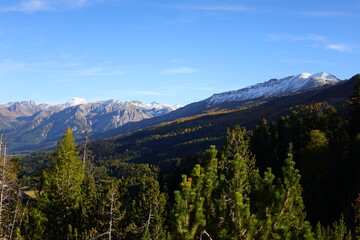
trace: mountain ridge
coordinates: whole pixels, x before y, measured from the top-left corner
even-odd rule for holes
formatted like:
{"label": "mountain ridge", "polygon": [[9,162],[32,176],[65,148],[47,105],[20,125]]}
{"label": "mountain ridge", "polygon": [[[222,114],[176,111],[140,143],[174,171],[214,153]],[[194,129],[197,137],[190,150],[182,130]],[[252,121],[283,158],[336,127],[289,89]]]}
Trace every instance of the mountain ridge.
{"label": "mountain ridge", "polygon": [[[200,115],[209,112],[233,109],[239,109],[256,106],[270,101],[274,98],[286,95],[298,94],[296,92],[303,92],[319,88],[324,88],[338,84],[344,81],[328,73],[324,72],[313,74],[303,73],[279,79],[271,79],[265,82],[257,84],[237,90],[225,92],[219,94],[215,94],[210,97],[200,101],[189,104],[183,107],[164,115],[134,123],[129,123],[119,128],[104,133],[98,136],[94,136],[95,139],[110,137],[131,132],[165,122],[173,121],[178,118],[189,117],[195,115]],[[303,84],[297,84],[298,89],[291,89],[294,91],[272,91],[274,94],[262,95],[260,94],[256,97],[243,98],[242,93],[248,89],[255,89],[259,86],[263,87],[265,86],[274,85],[274,83],[282,83],[285,81],[296,81],[296,79],[300,79]],[[213,96],[221,96],[222,101],[212,101]],[[234,96],[234,93],[241,95],[239,96]],[[330,78],[330,82],[326,81]]]}
{"label": "mountain ridge", "polygon": [[64,104],[51,105],[45,104],[37,104],[33,101],[10,102],[5,104],[0,105],[0,130],[5,132],[11,141],[10,149],[26,146],[30,149],[34,146],[43,144],[48,146],[48,142],[52,142],[52,146],[61,137],[67,126],[71,127],[75,136],[79,138],[85,131],[92,132],[100,132],[119,127],[129,122],[141,120],[168,113],[180,107],[179,105],[175,105],[156,103],[144,104],[139,101],[129,101],[111,100],[92,102],[87,102],[86,100],[78,98],[74,98]]}
{"label": "mountain ridge", "polygon": [[225,92],[216,94],[207,99],[208,103],[212,105],[221,103],[229,101],[241,101],[246,100],[253,99],[265,96],[279,96],[284,94],[295,93],[293,92],[320,87],[326,85],[334,85],[338,84],[341,80],[330,74],[325,72],[322,72],[314,74],[308,73],[303,73],[279,79],[271,79],[265,82],[242,88],[238,90]]}
{"label": "mountain ridge", "polygon": [[[71,127],[78,139],[83,137],[85,131],[90,132],[92,139],[99,139],[129,133],[165,122],[173,121],[179,118],[189,117],[211,112],[251,108],[268,102],[277,97],[296,94],[318,88],[320,89],[339,84],[343,81],[328,73],[323,72],[315,74],[304,73],[279,79],[275,79],[237,90],[216,94],[204,100],[192,103],[182,107],[178,105],[160,104],[155,102],[148,104],[143,104],[138,101],[126,101],[114,100],[98,101],[92,103],[80,98],[74,98],[66,103],[52,106],[45,104],[36,105],[33,101],[23,101],[23,104],[11,103],[0,105],[0,127],[8,131],[13,141],[12,149],[23,150],[52,148],[61,136],[67,126]],[[12,105],[16,105],[15,112],[24,116],[7,116],[2,113],[9,110]],[[35,109],[40,111],[31,110],[31,106]]]}

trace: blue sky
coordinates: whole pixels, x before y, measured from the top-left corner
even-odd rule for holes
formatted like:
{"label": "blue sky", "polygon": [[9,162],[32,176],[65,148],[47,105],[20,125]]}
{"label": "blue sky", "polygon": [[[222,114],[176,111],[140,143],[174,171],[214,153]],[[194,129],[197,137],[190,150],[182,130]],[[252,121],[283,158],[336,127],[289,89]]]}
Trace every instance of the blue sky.
{"label": "blue sky", "polygon": [[360,1],[350,0],[328,1],[292,0],[249,0],[245,1],[213,0],[184,0],[180,1],[130,0],[1,0],[0,7],[0,105],[11,101],[34,100],[38,103],[56,104],[65,102],[73,97],[80,97],[92,101],[112,99],[127,100],[139,100],[145,103],[153,101],[183,105],[204,99],[215,93],[237,89],[274,78],[280,78],[304,72],[328,72],[343,80],[360,72]]}

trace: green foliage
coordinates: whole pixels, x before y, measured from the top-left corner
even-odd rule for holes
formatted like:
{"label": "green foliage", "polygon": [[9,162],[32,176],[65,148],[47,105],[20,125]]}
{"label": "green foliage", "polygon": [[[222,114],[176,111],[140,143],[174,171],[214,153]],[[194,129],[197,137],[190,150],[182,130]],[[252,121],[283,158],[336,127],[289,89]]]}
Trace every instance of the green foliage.
{"label": "green foliage", "polygon": [[[242,127],[237,126],[227,132],[226,140],[220,153],[212,145],[201,160],[195,156],[207,144],[225,139],[218,134],[238,122],[236,118],[229,120],[229,114],[207,114],[166,124],[159,128],[153,128],[114,140],[103,140],[89,146],[95,157],[84,163],[79,159],[77,149],[70,128],[66,131],[54,155],[34,155],[22,161],[22,173],[28,176],[23,182],[27,182],[35,176],[43,186],[36,199],[29,200],[27,205],[19,204],[15,221],[22,220],[14,225],[12,236],[21,239],[216,239],[342,239],[359,238],[359,204],[360,168],[359,164],[360,134],[357,130],[358,94],[356,89],[350,103],[350,117],[346,119],[327,103],[319,103],[297,106],[291,109],[291,113],[270,124],[265,119],[251,132]],[[17,169],[15,161],[10,176],[16,179]],[[40,174],[44,165],[51,158],[51,164]],[[309,222],[314,224],[321,220],[313,231]],[[180,181],[180,189],[171,194]],[[335,221],[342,212],[345,217]],[[180,161],[185,153],[187,161]],[[171,192],[168,197],[163,191]],[[354,202],[354,212],[350,207]],[[37,169],[37,162],[42,166]]]}
{"label": "green foliage", "polygon": [[175,220],[174,224],[176,229],[174,235],[175,239],[181,239],[188,240],[196,238],[194,237],[200,235],[202,231],[206,224],[203,206],[205,200],[201,193],[202,187],[203,187],[202,180],[201,169],[200,165],[196,165],[193,171],[192,177],[187,178],[187,176],[183,174],[183,179],[180,185],[182,190],[174,192],[175,198],[174,212]]}
{"label": "green foliage", "polygon": [[305,221],[305,207],[303,203],[302,196],[302,188],[300,184],[300,176],[299,171],[295,167],[295,163],[292,154],[288,154],[288,156],[285,161],[285,165],[283,168],[283,182],[282,186],[279,190],[280,194],[280,201],[282,204],[281,210],[279,211],[274,224],[275,235],[282,236],[288,239],[296,239],[300,238],[305,239],[311,239],[312,237],[311,228],[309,223]]}
{"label": "green foliage", "polygon": [[319,222],[316,227],[315,236],[316,240],[351,240],[352,238],[351,231],[348,230],[346,226],[343,217],[343,215],[340,219],[332,224],[332,227],[327,226],[327,227],[322,226]]}
{"label": "green foliage", "polygon": [[355,214],[354,212],[355,218],[354,216],[355,220],[355,229],[356,239],[360,239],[360,194],[359,194],[355,202],[354,206]]}
{"label": "green foliage", "polygon": [[176,237],[180,239],[192,239],[197,236],[210,236],[216,239],[313,239],[310,224],[305,219],[304,205],[302,199],[302,191],[299,172],[295,169],[291,154],[287,157],[283,171],[284,176],[282,184],[273,184],[274,176],[269,168],[262,178],[255,166],[255,160],[249,149],[249,142],[247,136],[247,131],[243,128],[238,127],[228,133],[227,141],[220,156],[219,162],[215,157],[216,153],[214,146],[206,152],[205,159],[212,159],[207,161],[204,168],[197,164],[194,168],[190,179],[184,175],[181,185],[182,189],[175,192],[175,215]]}
{"label": "green foliage", "polygon": [[76,150],[76,145],[70,129],[69,127],[64,134],[64,136],[59,142],[56,155],[52,160],[50,167],[44,174],[44,187],[37,198],[39,210],[47,220],[45,223],[45,228],[44,235],[50,239],[59,239],[70,234],[69,227],[73,230],[81,228],[81,220],[82,215],[81,208],[82,201],[85,196],[83,194],[82,188],[85,176],[84,171],[84,166],[78,156],[78,152]]}
{"label": "green foliage", "polygon": [[126,194],[125,192],[120,193],[122,182],[114,180],[110,180],[102,184],[98,188],[97,209],[93,209],[98,213],[95,216],[96,221],[94,227],[96,230],[94,234],[96,238],[119,239],[123,239],[125,234],[126,234],[126,230],[124,222],[126,211],[123,205],[123,201]]}
{"label": "green foliage", "polygon": [[143,239],[164,239],[166,231],[165,230],[164,222],[166,198],[165,194],[160,192],[160,188],[159,184],[156,179],[150,178],[143,178],[143,180],[140,184],[140,188],[137,194],[135,199],[134,204],[131,215],[135,225],[133,232],[134,238]]}

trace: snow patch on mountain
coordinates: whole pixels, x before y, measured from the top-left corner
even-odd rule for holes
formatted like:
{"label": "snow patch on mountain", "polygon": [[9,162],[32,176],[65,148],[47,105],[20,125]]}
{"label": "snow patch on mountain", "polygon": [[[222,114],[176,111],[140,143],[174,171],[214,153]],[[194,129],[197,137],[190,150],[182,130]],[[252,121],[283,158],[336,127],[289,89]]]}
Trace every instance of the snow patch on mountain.
{"label": "snow patch on mountain", "polygon": [[88,103],[86,99],[79,98],[75,97],[74,96],[71,100],[65,103],[66,106],[71,107],[79,105]]}
{"label": "snow patch on mountain", "polygon": [[254,85],[238,90],[234,91],[230,91],[214,95],[206,100],[208,104],[213,105],[231,101],[240,101],[252,99],[267,96],[279,96],[309,89],[326,85],[334,85],[342,81],[330,74],[325,72],[321,72],[316,74],[306,73],[302,73],[295,76],[291,76],[280,79],[272,79],[268,81]]}
{"label": "snow patch on mountain", "polygon": [[149,104],[143,104],[142,102],[138,101],[131,101],[131,104],[135,105],[135,106],[143,108],[147,111],[153,116],[157,116],[162,115],[175,110],[182,107],[181,105],[174,105],[161,103],[153,102]]}

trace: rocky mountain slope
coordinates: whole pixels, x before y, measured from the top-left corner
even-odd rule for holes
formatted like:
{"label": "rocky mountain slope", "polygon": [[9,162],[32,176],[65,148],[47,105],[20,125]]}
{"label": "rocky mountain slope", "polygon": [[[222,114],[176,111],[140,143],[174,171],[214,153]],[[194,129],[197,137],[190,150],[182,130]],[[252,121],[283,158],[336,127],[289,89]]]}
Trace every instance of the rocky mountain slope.
{"label": "rocky mountain slope", "polygon": [[339,84],[343,81],[328,73],[322,72],[316,74],[304,73],[279,79],[272,79],[268,81],[244,88],[238,90],[215,94],[208,98],[201,101],[189,104],[170,113],[153,118],[133,123],[129,123],[119,128],[93,136],[97,139],[114,136],[153,126],[165,122],[173,121],[179,118],[190,117],[196,115],[205,114],[211,112],[215,112],[231,110],[238,110],[246,108],[251,108],[268,102],[275,98],[283,96],[294,95],[316,89],[321,89]]}
{"label": "rocky mountain slope", "polygon": [[231,101],[242,101],[267,96],[279,96],[315,88],[320,87],[326,85],[336,85],[341,81],[334,76],[328,73],[321,72],[316,74],[306,73],[302,73],[295,76],[291,76],[280,79],[272,79],[268,81],[234,91],[224,92],[225,93],[216,94],[206,100],[208,104],[213,105]]}
{"label": "rocky mountain slope", "polygon": [[181,118],[221,111],[236,110],[255,107],[268,102],[275,98],[283,96],[294,95],[308,91],[325,88],[343,82],[329,73],[322,72],[317,74],[304,73],[279,79],[275,79],[237,90],[216,94],[204,100],[190,104],[184,107],[177,105],[157,104],[159,103],[143,104],[138,101],[125,102],[116,100],[112,100],[89,103],[85,99],[75,98],[64,104],[53,106],[42,104],[38,105],[31,101],[25,101],[0,105],[0,129],[6,132],[10,142],[10,149],[21,151],[44,149],[53,147],[64,131],[67,126],[71,127],[76,138],[83,138],[85,130],[89,132],[92,139],[98,139],[115,136],[150,127],[160,123],[172,121]]}
{"label": "rocky mountain slope", "polygon": [[[295,109],[299,109],[301,105],[311,105],[318,103],[324,106],[328,104],[333,106],[346,116],[347,103],[354,90],[354,88],[360,81],[360,73],[348,80],[345,80],[334,86],[321,87],[295,94],[288,95],[270,98],[266,98],[267,102],[264,101],[258,104],[247,107],[225,111],[210,112],[177,119],[173,121],[166,122],[133,132],[130,134],[124,134],[97,141],[93,141],[90,145],[90,150],[98,157],[94,160],[113,159],[128,161],[138,163],[145,163],[156,164],[164,168],[173,168],[176,162],[184,161],[203,156],[204,151],[214,144],[220,150],[225,139],[227,128],[232,128],[236,125],[244,126],[248,129],[252,129],[259,124],[262,119],[266,119],[270,125],[272,121],[277,122],[280,117],[288,115]],[[232,106],[250,102],[244,101],[231,102]],[[182,111],[185,107],[160,117],[172,115],[179,111]],[[155,118],[136,123],[124,125],[137,125],[141,123],[155,119]],[[112,130],[112,132],[119,130],[120,128]]]}
{"label": "rocky mountain slope", "polygon": [[143,104],[138,101],[131,101],[131,102],[115,100],[101,101],[90,103],[83,99],[78,98],[74,98],[66,103],[53,106],[45,104],[37,104],[32,101],[25,101],[8,103],[0,106],[0,130],[4,131],[9,140],[10,145],[10,149],[27,149],[36,148],[36,146],[41,145],[45,147],[53,145],[62,134],[67,126],[70,126],[77,137],[81,137],[85,131],[92,133],[98,133],[120,127],[129,122],[134,122],[153,117],[162,115],[177,109],[181,106],[155,103],[147,104]]}

